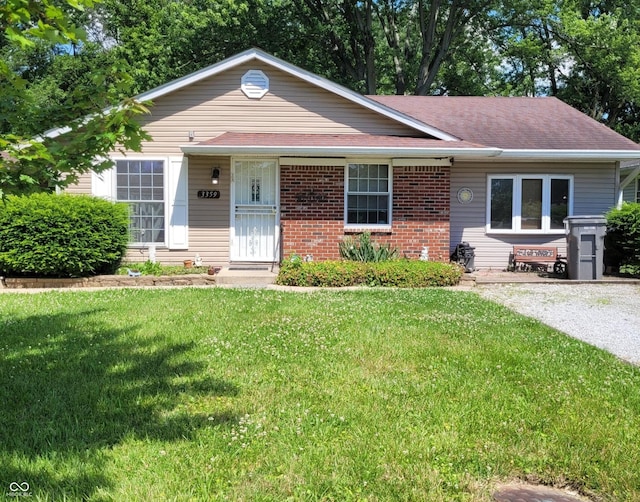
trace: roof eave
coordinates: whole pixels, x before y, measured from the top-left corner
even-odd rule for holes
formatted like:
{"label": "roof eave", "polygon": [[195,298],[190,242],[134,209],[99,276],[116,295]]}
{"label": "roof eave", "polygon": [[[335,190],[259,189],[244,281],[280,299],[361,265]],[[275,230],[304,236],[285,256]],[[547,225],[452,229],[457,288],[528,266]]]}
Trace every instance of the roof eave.
{"label": "roof eave", "polygon": [[181,149],[184,154],[203,155],[261,155],[284,156],[327,156],[394,157],[398,156],[419,158],[446,157],[450,156],[458,158],[478,158],[495,157],[500,155],[501,150],[496,148],[453,148],[443,147],[437,148],[403,147],[317,146],[237,146],[215,145],[182,145]]}
{"label": "roof eave", "polygon": [[571,150],[549,149],[504,149],[499,157],[504,159],[535,160],[571,160],[594,161],[611,161],[634,160],[640,159],[640,150]]}

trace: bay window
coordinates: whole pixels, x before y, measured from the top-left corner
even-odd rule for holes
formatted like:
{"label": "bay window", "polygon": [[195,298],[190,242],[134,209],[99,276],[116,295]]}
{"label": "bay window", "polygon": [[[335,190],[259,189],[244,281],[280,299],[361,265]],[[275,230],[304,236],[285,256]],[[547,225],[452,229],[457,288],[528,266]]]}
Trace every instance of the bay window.
{"label": "bay window", "polygon": [[491,175],[488,181],[487,231],[498,233],[562,233],[564,229],[563,219],[572,214],[573,196],[573,176],[551,175]]}

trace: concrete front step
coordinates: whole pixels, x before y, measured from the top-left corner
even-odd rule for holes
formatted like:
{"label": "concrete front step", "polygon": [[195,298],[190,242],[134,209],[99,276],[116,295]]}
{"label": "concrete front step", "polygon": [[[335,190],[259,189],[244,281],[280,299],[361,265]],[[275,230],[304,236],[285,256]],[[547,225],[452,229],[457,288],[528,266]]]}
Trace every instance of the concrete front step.
{"label": "concrete front step", "polygon": [[238,286],[266,286],[274,283],[278,273],[277,268],[267,267],[222,267],[220,271],[215,275],[216,285]]}

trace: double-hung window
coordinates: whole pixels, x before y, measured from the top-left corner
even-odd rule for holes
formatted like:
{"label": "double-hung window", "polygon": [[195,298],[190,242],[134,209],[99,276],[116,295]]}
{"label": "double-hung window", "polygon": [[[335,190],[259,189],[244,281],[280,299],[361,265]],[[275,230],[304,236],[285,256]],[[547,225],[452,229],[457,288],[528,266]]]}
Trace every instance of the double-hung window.
{"label": "double-hung window", "polygon": [[128,203],[130,208],[130,233],[132,244],[136,245],[153,244],[165,244],[165,192],[164,188],[165,178],[165,163],[161,160],[117,160],[116,165],[116,192],[118,201]]}
{"label": "double-hung window", "polygon": [[351,226],[387,226],[391,224],[391,167],[387,164],[350,163],[347,167],[346,180],[346,225]]}
{"label": "double-hung window", "polygon": [[573,176],[553,175],[493,175],[488,178],[487,228],[489,232],[502,233],[562,233],[564,229],[563,219],[572,214],[573,196]]}

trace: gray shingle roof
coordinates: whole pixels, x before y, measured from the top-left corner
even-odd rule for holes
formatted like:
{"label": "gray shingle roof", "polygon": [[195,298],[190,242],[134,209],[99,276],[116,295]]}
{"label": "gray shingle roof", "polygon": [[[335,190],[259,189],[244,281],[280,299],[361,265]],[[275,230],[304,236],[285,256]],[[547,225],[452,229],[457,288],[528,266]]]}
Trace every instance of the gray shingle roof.
{"label": "gray shingle roof", "polygon": [[615,150],[640,150],[639,145],[554,97],[466,97],[434,96],[367,96],[375,101],[451,134],[465,141],[506,149]]}

